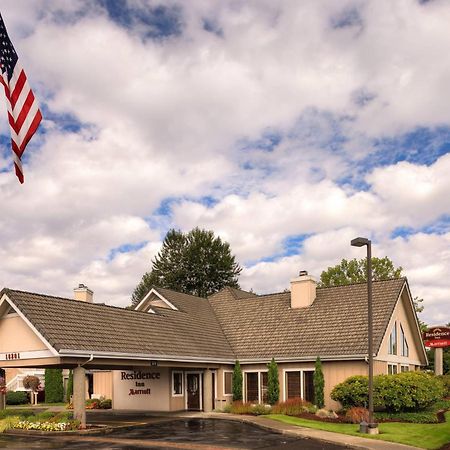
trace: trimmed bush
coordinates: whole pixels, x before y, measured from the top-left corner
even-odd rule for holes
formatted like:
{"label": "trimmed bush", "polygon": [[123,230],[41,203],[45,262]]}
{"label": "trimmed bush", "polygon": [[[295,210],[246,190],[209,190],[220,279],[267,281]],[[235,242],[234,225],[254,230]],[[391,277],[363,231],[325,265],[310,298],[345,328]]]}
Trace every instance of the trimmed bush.
{"label": "trimmed bush", "polygon": [[233,401],[242,401],[242,394],[243,376],[239,361],[237,360],[234,367],[232,378],[232,392],[233,396],[232,397]]}
{"label": "trimmed bush", "polygon": [[40,381],[39,377],[31,375],[28,375],[24,377],[23,381],[23,385],[25,389],[29,389],[34,392],[35,392],[39,389],[40,385]]}
{"label": "trimmed bush", "polygon": [[368,403],[368,377],[364,376],[352,376],[334,387],[331,393],[331,398],[336,401],[340,402],[345,409],[348,409],[355,406],[367,407]]}
{"label": "trimmed bush", "polygon": [[272,407],[272,414],[282,414],[292,416],[298,416],[306,412],[315,413],[318,409],[310,403],[300,398],[291,398],[284,402],[280,402]]}
{"label": "trimmed bush", "polygon": [[[423,410],[442,398],[444,391],[444,387],[442,382],[437,377],[420,372],[406,372],[393,375],[378,375],[374,377],[374,408],[378,410],[384,410],[392,412]],[[367,407],[368,401],[368,377],[358,376],[352,376],[342,383],[336,385],[331,394],[332,399],[339,402],[347,409],[356,406]]]}
{"label": "trimmed bush", "polygon": [[56,403],[63,402],[64,398],[64,389],[63,382],[62,369],[45,369],[45,403]]}
{"label": "trimmed bush", "polygon": [[369,421],[369,412],[366,408],[360,407],[355,407],[351,408],[346,412],[344,420],[349,423],[358,424],[364,421],[368,423]]}
{"label": "trimmed bush", "polygon": [[423,410],[437,401],[443,398],[444,390],[443,383],[435,376],[420,372],[405,372],[394,375],[378,375],[374,381],[374,405],[377,409],[395,412]]}
{"label": "trimmed bush", "polygon": [[324,377],[320,357],[317,357],[316,361],[313,381],[314,385],[314,397],[315,403],[318,408],[323,408],[325,403],[324,400]]}
{"label": "trimmed bush", "polygon": [[25,404],[29,403],[28,396],[27,392],[23,391],[7,391],[6,396],[6,404],[9,405],[16,405]]}
{"label": "trimmed bush", "polygon": [[268,368],[268,374],[267,397],[267,401],[271,406],[278,402],[279,398],[280,386],[279,387],[278,368],[277,364],[273,357],[271,361],[267,366]]}
{"label": "trimmed bush", "polygon": [[441,375],[437,377],[437,378],[441,380],[444,386],[444,397],[446,398],[450,398],[450,374],[444,374],[446,375]]}

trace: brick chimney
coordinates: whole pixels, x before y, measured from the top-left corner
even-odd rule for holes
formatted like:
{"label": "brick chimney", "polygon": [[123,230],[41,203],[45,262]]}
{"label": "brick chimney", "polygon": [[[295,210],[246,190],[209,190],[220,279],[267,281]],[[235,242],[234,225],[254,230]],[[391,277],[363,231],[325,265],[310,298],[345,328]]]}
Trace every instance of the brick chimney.
{"label": "brick chimney", "polygon": [[302,308],[310,306],[314,301],[316,297],[316,290],[317,282],[314,277],[308,275],[308,272],[304,270],[301,270],[298,277],[291,280],[291,308]]}
{"label": "brick chimney", "polygon": [[93,291],[83,284],[79,284],[78,287],[74,288],[74,296],[75,300],[77,300],[89,303],[93,303]]}

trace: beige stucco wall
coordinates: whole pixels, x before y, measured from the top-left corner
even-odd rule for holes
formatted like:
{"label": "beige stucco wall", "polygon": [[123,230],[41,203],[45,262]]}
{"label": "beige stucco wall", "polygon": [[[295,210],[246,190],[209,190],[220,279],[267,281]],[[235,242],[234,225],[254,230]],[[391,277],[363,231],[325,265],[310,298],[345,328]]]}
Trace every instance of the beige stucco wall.
{"label": "beige stucco wall", "polygon": [[[122,379],[122,372],[130,374],[134,371],[123,371],[116,370],[112,372],[113,388],[113,409],[128,409],[152,411],[170,411],[170,368],[156,367],[154,368],[137,368],[135,372],[159,374],[159,378],[151,379],[134,379],[132,380]],[[135,395],[130,395],[131,390],[136,390],[145,391],[149,393],[139,393]]]}
{"label": "beige stucco wall", "polygon": [[93,372],[93,394],[100,396],[103,396],[109,399],[112,399],[113,392],[112,383],[112,371],[104,371],[100,372]]}
{"label": "beige stucco wall", "polygon": [[12,316],[6,316],[0,319],[0,353],[47,350],[45,345],[36,335],[23,320],[20,316],[14,315]]}
{"label": "beige stucco wall", "polygon": [[[425,360],[421,348],[421,337],[417,329],[414,316],[409,303],[408,293],[405,288],[395,308],[382,341],[381,346],[374,365],[374,374],[387,374],[387,363],[398,363],[398,371],[400,371],[400,365],[408,365],[412,371],[416,365],[425,364]],[[397,355],[391,355],[388,353],[389,347],[389,337],[395,322],[397,322]],[[401,324],[404,331],[409,348],[409,357],[401,356],[401,349],[400,328],[399,324]]]}

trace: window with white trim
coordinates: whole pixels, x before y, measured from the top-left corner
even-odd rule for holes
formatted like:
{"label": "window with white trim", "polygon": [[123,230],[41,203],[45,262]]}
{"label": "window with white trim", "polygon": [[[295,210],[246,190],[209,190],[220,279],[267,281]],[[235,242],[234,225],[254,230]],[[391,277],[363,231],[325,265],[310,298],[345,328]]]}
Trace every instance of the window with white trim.
{"label": "window with white trim", "polygon": [[401,356],[409,357],[409,348],[404,331],[402,326],[400,323],[400,332],[401,352]]}
{"label": "window with white trim", "polygon": [[409,365],[401,365],[400,367],[400,371],[403,372],[409,372]]}
{"label": "window with white trim", "polygon": [[231,371],[224,371],[224,376],[223,393],[228,396],[232,395],[232,378],[233,372]]}
{"label": "window with white trim", "polygon": [[172,396],[174,397],[179,396],[183,396],[183,372],[181,371],[173,371],[172,374]]}
{"label": "window with white trim", "polygon": [[397,374],[398,372],[398,368],[397,364],[389,364],[388,362],[388,374],[390,375]]}
{"label": "window with white trim", "polygon": [[397,355],[397,324],[395,321],[393,327],[389,336],[389,346],[388,353],[393,355]]}

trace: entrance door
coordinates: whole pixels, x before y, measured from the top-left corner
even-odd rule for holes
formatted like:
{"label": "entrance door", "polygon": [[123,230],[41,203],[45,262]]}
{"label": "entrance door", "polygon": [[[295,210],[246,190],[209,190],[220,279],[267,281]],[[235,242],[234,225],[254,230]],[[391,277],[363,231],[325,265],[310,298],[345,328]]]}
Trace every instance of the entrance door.
{"label": "entrance door", "polygon": [[187,408],[189,410],[200,410],[200,374],[194,373],[188,373],[187,376]]}

